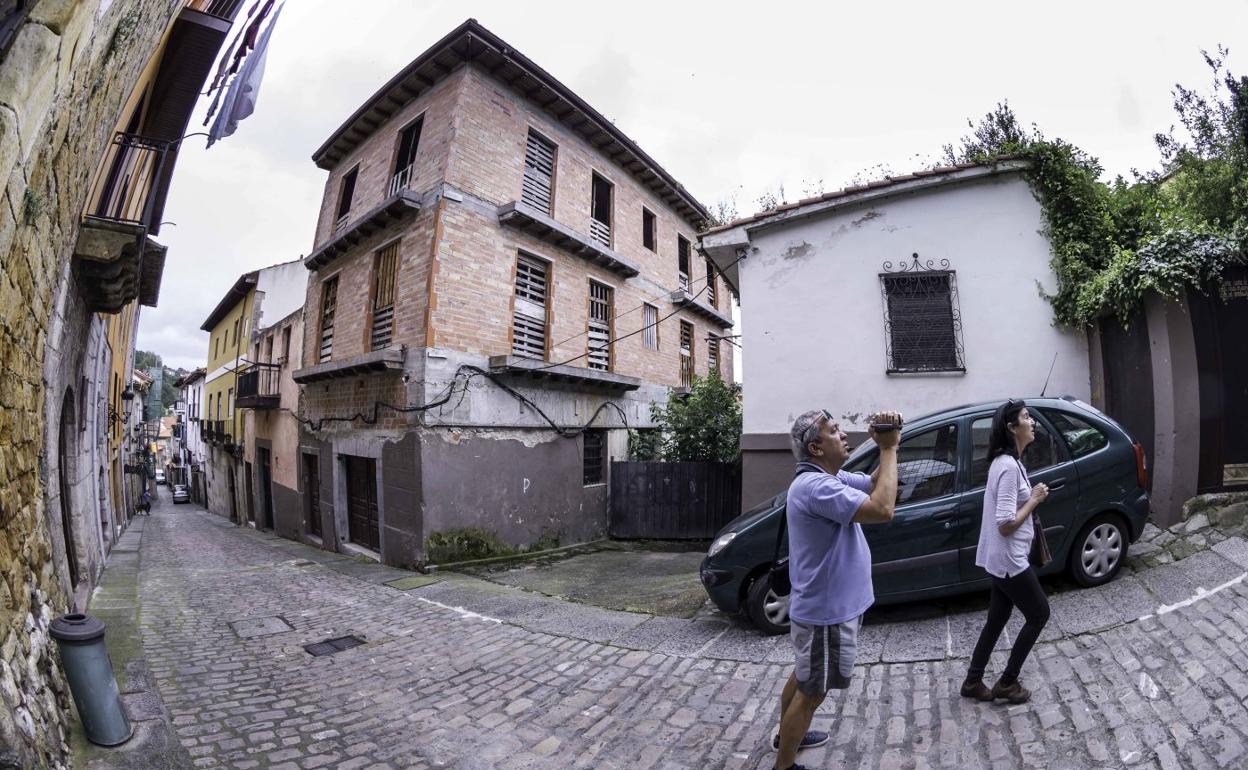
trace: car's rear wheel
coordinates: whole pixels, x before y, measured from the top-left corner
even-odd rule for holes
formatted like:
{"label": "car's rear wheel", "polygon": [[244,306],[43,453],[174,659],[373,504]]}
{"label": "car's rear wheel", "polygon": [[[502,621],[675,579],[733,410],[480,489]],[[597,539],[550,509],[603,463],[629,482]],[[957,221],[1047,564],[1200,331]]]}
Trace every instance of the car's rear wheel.
{"label": "car's rear wheel", "polygon": [[1104,584],[1113,579],[1121,568],[1126,558],[1129,540],[1124,521],[1116,515],[1105,513],[1092,518],[1080,531],[1071,549],[1068,565],[1069,576],[1079,585],[1087,587]]}
{"label": "car's rear wheel", "polygon": [[789,617],[788,613],[789,599],[788,595],[779,595],[771,587],[769,574],[765,572],[754,580],[747,593],[746,612],[752,623],[758,628],[768,634],[775,635],[789,633]]}

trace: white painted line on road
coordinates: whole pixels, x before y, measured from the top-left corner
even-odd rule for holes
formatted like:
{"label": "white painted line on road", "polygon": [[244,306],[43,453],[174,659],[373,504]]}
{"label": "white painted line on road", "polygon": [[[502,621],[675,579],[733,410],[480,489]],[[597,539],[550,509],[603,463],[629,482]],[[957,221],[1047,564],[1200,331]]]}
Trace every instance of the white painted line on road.
{"label": "white painted line on road", "polygon": [[1193,604],[1203,599],[1207,598],[1248,579],[1248,571],[1237,577],[1222,584],[1209,591],[1198,585],[1195,595],[1171,605],[1160,605],[1156,612],[1141,617],[1140,620],[1145,620],[1156,615],[1160,616]]}
{"label": "white painted line on road", "polygon": [[470,611],[462,607],[455,607],[439,602],[422,597],[414,597],[422,602],[455,612],[465,619],[478,619],[490,622],[501,624],[502,620]]}

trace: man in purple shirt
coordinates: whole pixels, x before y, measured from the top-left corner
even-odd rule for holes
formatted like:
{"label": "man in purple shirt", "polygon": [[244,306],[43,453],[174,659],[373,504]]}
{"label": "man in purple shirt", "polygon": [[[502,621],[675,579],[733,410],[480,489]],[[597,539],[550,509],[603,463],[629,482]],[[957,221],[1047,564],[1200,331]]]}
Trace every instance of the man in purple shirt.
{"label": "man in purple shirt", "polygon": [[[798,750],[827,743],[827,733],[807,730],[828,689],[844,689],[850,684],[856,649],[856,639],[863,612],[874,602],[871,572],[871,555],[860,524],[885,523],[893,518],[897,487],[897,450],[902,416],[894,412],[871,416],[868,434],[879,446],[880,465],[871,476],[840,470],[850,455],[846,436],[826,410],[813,410],[800,415],[791,428],[791,447],[799,466],[787,496],[787,522],[789,549],[791,639],[797,663],[781,694],[781,728],[773,744],[777,750],[776,769],[805,770],[795,762]],[[875,425],[889,424],[895,429],[877,432]]]}

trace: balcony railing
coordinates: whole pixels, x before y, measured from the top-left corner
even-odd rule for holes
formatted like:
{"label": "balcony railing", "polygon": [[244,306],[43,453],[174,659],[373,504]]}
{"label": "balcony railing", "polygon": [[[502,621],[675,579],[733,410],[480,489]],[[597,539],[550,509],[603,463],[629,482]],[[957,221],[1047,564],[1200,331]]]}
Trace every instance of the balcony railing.
{"label": "balcony railing", "polygon": [[188,6],[194,10],[227,20],[233,20],[239,8],[243,4],[243,0],[193,0]]}
{"label": "balcony railing", "polygon": [[591,218],[590,225],[590,234],[592,239],[609,248],[611,247],[611,226],[607,223]]}
{"label": "balcony railing", "polygon": [[414,170],[414,164],[408,166],[394,174],[390,181],[388,195],[392,196],[405,189],[409,186]]}
{"label": "balcony railing", "polygon": [[166,159],[168,143],[130,134],[119,132],[114,137],[107,150],[101,168],[106,171],[98,177],[92,199],[95,204],[89,213],[102,219],[141,224],[150,227],[156,197],[154,193]]}
{"label": "balcony railing", "polygon": [[281,367],[275,364],[253,363],[243,370],[239,375],[235,405],[244,408],[272,409],[280,406]]}

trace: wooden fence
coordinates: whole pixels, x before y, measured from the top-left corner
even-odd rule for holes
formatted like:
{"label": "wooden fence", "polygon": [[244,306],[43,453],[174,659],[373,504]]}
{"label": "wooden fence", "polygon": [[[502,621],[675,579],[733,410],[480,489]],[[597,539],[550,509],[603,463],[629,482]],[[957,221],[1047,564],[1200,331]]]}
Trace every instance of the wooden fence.
{"label": "wooden fence", "polygon": [[739,464],[707,462],[612,462],[610,478],[610,536],[622,539],[709,539],[740,513],[741,477]]}

